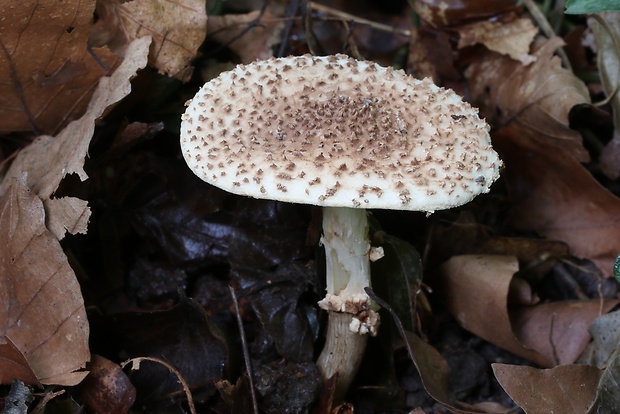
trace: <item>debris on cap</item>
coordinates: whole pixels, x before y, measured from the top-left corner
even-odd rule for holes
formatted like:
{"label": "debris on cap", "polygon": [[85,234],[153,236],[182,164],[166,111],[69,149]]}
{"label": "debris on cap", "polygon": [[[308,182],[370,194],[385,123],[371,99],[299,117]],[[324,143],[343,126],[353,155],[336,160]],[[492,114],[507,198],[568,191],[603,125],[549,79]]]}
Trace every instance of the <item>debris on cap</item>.
{"label": "debris on cap", "polygon": [[498,177],[501,161],[491,145],[488,126],[475,109],[452,90],[437,87],[429,79],[417,80],[401,71],[342,55],[320,57],[305,55],[259,61],[246,65],[240,65],[205,84],[189,103],[181,125],[181,144],[183,156],[194,173],[206,182],[230,192],[253,197],[324,206],[432,211],[454,207],[467,203],[478,194],[488,192],[491,185]]}

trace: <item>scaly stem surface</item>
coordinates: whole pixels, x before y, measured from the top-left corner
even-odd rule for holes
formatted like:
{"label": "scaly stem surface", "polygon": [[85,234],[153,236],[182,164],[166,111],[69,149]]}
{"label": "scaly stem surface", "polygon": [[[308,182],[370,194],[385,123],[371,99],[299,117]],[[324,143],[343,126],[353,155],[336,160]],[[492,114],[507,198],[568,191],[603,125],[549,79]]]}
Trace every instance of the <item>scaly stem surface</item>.
{"label": "scaly stem surface", "polygon": [[344,396],[360,365],[367,341],[366,333],[375,334],[378,323],[378,314],[371,307],[371,300],[364,291],[365,287],[370,286],[370,271],[367,211],[361,209],[329,207],[323,210],[323,235],[322,242],[325,248],[326,258],[327,296],[318,304],[329,313],[328,327],[325,346],[317,362],[319,368],[325,381],[337,373],[336,396],[337,400]]}

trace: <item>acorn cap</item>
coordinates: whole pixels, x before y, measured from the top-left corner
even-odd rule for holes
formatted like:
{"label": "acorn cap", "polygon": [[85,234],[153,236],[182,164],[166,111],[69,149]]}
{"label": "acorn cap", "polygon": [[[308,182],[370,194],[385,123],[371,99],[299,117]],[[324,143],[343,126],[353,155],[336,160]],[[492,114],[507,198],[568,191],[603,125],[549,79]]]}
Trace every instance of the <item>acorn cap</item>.
{"label": "acorn cap", "polygon": [[318,57],[305,55],[259,61],[237,67],[206,83],[192,100],[188,101],[181,127],[181,147],[184,158],[195,174],[206,182],[233,193],[252,197],[323,206],[411,210],[430,212],[466,204],[478,194],[488,192],[491,185],[498,177],[501,161],[491,145],[488,126],[475,109],[453,91],[435,86],[430,79],[417,80],[401,71],[341,55]]}

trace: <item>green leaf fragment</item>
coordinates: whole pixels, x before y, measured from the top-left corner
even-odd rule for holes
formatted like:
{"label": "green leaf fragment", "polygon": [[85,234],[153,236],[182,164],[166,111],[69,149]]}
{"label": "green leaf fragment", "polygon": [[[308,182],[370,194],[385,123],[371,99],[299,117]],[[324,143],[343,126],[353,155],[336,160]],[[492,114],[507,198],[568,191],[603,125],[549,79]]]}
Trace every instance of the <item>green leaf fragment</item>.
{"label": "green leaf fragment", "polygon": [[567,0],[565,14],[588,14],[599,13],[609,11],[620,11],[620,0]]}

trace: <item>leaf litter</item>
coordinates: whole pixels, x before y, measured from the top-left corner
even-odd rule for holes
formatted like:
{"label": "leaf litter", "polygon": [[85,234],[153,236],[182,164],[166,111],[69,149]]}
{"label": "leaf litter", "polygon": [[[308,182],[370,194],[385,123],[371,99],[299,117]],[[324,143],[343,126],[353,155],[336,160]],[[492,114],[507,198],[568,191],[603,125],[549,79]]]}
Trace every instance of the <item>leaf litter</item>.
{"label": "leaf litter", "polygon": [[[574,107],[588,105],[604,88],[594,80],[582,81],[554,56],[563,40],[541,38],[527,11],[509,2],[481,2],[469,6],[448,0],[440,11],[433,2],[415,2],[421,24],[412,27],[409,6],[376,9],[335,1],[305,12],[284,1],[265,7],[209,5],[215,33],[206,33],[205,4],[197,0],[168,13],[169,2],[100,2],[92,25],[94,2],[82,3],[80,23],[68,31],[67,14],[47,21],[30,8],[33,26],[20,26],[20,20],[1,26],[3,87],[10,99],[0,109],[16,115],[3,117],[1,132],[33,143],[20,149],[2,178],[0,228],[8,242],[0,251],[4,268],[0,282],[2,383],[18,378],[29,383],[68,386],[70,395],[96,412],[107,395],[118,403],[108,412],[126,412],[132,404],[132,387],[137,388],[137,406],[152,410],[181,409],[185,400],[171,372],[144,365],[139,372],[120,371],[120,363],[131,356],[163,359],[176,368],[191,391],[198,411],[247,412],[253,409],[248,388],[253,382],[261,411],[270,412],[416,412],[506,412],[518,406],[527,413],[614,411],[617,357],[614,320],[601,322],[617,303],[617,287],[611,276],[618,242],[616,185],[600,176],[596,163],[613,150],[596,151],[612,140],[591,123],[591,131],[573,130]],[[217,67],[277,53],[278,49],[298,54],[310,51],[359,53],[385,63],[418,67],[466,95],[492,125],[492,138],[507,166],[490,194],[465,207],[425,217],[413,213],[377,212],[373,243],[384,247],[387,255],[372,267],[382,278],[374,284],[397,318],[384,324],[383,334],[370,341],[364,366],[344,402],[333,401],[329,384],[321,385],[313,360],[324,335],[325,318],[314,305],[323,292],[316,212],[311,208],[239,198],[204,185],[187,172],[178,154],[178,119],[183,103]],[[60,92],[85,91],[107,72],[97,65],[83,87],[72,81],[92,63],[84,52],[90,47],[106,62],[105,45],[124,59],[110,55],[111,78],[103,77],[88,104]],[[34,27],[46,27],[45,38],[57,46],[54,64],[44,68],[31,49],[37,42]],[[239,297],[239,314],[248,344],[241,344],[229,293],[231,282]],[[149,90],[167,88],[155,111]],[[108,374],[124,384],[118,393],[104,385]],[[597,147],[581,137],[599,134]],[[242,362],[244,345],[250,358],[249,371]],[[166,82],[165,74],[188,83]],[[359,20],[340,20],[338,16],[358,16]],[[153,35],[152,46],[140,34]],[[56,102],[42,112],[42,102]],[[397,334],[399,320],[407,330]],[[14,40],[20,30],[29,36]],[[3,155],[15,149],[5,145]],[[402,59],[406,48],[411,61]]]}

